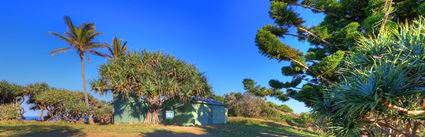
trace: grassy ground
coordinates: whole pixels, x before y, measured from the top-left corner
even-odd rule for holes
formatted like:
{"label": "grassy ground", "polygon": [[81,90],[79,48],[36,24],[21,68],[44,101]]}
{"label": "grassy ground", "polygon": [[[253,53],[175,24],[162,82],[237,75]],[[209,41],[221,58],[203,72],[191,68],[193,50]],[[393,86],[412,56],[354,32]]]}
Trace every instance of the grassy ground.
{"label": "grassy ground", "polygon": [[118,137],[123,136],[127,137],[140,136],[161,136],[166,137],[170,136],[185,137],[199,136],[216,137],[226,136],[231,137],[250,137],[263,136],[267,137],[284,136],[317,136],[317,134],[313,132],[300,128],[290,126],[286,124],[256,119],[238,118],[230,118],[229,123],[224,125],[193,127],[165,126],[161,125],[156,126],[152,126],[140,124],[124,125],[95,125],[73,124],[58,122],[51,123],[47,122],[43,123],[34,121],[26,121],[22,122],[14,121],[0,121],[0,136],[15,136],[24,137],[28,136],[35,137],[56,137],[71,136],[110,137]]}

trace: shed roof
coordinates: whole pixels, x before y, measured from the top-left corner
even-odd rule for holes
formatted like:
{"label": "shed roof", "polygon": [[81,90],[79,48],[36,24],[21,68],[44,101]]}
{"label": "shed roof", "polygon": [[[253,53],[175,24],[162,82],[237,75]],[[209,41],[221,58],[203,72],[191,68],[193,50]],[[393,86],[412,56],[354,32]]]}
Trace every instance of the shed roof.
{"label": "shed roof", "polygon": [[218,105],[225,106],[225,104],[221,102],[211,99],[199,97],[195,97],[193,100],[193,102],[199,103],[203,103],[213,105]]}

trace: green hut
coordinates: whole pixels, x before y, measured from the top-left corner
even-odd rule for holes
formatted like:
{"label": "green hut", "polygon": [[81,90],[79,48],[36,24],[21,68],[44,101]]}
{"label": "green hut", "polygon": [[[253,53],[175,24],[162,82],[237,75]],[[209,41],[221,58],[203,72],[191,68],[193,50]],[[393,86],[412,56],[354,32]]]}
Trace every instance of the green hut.
{"label": "green hut", "polygon": [[[160,113],[159,118],[164,124],[172,124],[186,126],[204,125],[217,124],[225,124],[227,121],[227,110],[226,106],[222,103],[214,100],[209,99],[197,98],[193,98],[189,103],[184,103],[177,101],[171,101],[165,104]],[[114,95],[114,124],[125,123],[143,123],[147,111],[146,104],[140,100],[135,97],[123,98],[119,95]]]}

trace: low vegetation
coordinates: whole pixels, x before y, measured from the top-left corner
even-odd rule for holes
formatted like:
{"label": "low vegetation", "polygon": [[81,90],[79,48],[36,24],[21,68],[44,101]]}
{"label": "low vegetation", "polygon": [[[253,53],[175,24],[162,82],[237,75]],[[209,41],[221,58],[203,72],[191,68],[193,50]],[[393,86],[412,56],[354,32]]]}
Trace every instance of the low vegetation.
{"label": "low vegetation", "polygon": [[284,104],[280,105],[274,104],[276,103],[266,101],[263,97],[257,96],[252,93],[248,92],[240,93],[233,92],[224,95],[223,101],[227,105],[228,109],[228,116],[240,117],[257,118],[267,120],[271,120],[279,122],[288,123],[292,125],[297,126],[309,128],[313,127],[313,122],[312,118],[310,114],[305,112],[299,115],[292,112],[294,111],[288,106]]}
{"label": "low vegetation", "polygon": [[19,112],[20,107],[15,105],[16,104],[0,104],[0,120],[10,120],[17,119],[21,116]]}

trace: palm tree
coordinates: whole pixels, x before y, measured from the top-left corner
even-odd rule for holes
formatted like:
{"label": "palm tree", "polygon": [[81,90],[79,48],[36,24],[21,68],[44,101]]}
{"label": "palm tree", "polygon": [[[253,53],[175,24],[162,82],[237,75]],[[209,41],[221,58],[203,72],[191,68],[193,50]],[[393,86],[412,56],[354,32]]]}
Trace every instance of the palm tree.
{"label": "palm tree", "polygon": [[[80,58],[81,67],[82,73],[83,88],[84,90],[85,102],[88,108],[90,107],[87,90],[86,89],[85,70],[84,61],[86,53],[90,54],[94,54],[105,57],[106,55],[95,50],[104,47],[104,45],[94,42],[93,41],[96,37],[102,34],[101,32],[96,32],[95,25],[92,23],[84,23],[79,26],[74,26],[69,16],[65,16],[64,19],[66,24],[68,28],[68,31],[63,35],[53,32],[49,32],[49,34],[51,34],[60,38],[61,39],[66,41],[70,46],[70,47],[63,48],[59,48],[51,52],[51,55],[54,55],[60,52],[65,52],[71,50],[76,50]],[[91,116],[89,116],[89,124],[93,123]]]}
{"label": "palm tree", "polygon": [[112,46],[107,43],[103,44],[106,46],[110,53],[111,54],[106,56],[111,59],[117,58],[121,56],[126,54],[126,51],[128,47],[127,45],[127,41],[124,42],[124,44],[122,39],[118,40],[117,37],[113,37],[112,44]]}

